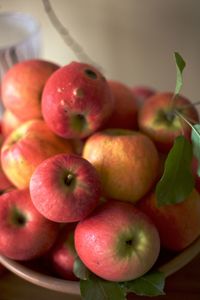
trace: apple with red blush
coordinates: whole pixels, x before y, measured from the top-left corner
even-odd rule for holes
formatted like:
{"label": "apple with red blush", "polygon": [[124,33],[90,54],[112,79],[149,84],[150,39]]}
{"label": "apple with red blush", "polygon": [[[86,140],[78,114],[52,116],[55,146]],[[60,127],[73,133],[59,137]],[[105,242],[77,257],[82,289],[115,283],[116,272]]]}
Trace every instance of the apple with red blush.
{"label": "apple with red blush", "polygon": [[187,247],[195,241],[200,235],[200,194],[194,189],[189,196],[179,203],[173,204],[168,204],[159,206],[157,202],[157,198],[155,192],[151,192],[151,193],[147,195],[137,203],[137,207],[152,219],[159,232],[162,247],[170,250],[177,251],[181,251]]}
{"label": "apple with red blush", "polygon": [[30,60],[25,60],[14,65],[9,69],[3,78],[2,83],[2,100],[4,107],[12,112],[18,118],[24,121],[32,119],[41,117],[41,98],[44,86],[46,82],[50,75],[56,71],[60,67],[58,65],[49,61],[44,60],[40,59],[32,59]]}
{"label": "apple with red blush", "polygon": [[47,253],[54,243],[57,237],[59,231],[59,227],[57,223],[49,221],[40,214],[34,206],[31,200],[29,190],[19,190],[15,189],[0,196],[0,254],[15,260],[30,260]]}
{"label": "apple with red blush", "polygon": [[1,158],[2,168],[5,174],[8,178],[13,184],[15,186],[20,189],[28,188],[30,179],[32,174],[37,166],[44,160],[49,157],[59,153],[74,153],[74,146],[70,140],[63,139],[57,136],[51,131],[43,120],[35,119],[34,120],[30,120],[24,123],[15,129],[5,140],[2,146],[1,151]]}
{"label": "apple with red blush", "polygon": [[90,65],[78,62],[73,62],[62,67],[51,75],[47,82],[46,82],[42,96],[42,114],[46,123],[53,132],[59,136],[66,138],[83,138],[88,136],[100,128],[107,119],[108,119],[112,112],[114,103],[113,96],[109,86],[104,76],[97,69]]}
{"label": "apple with red blush", "polygon": [[112,113],[107,122],[104,124],[102,128],[116,128],[131,129],[133,130],[138,128],[137,115],[137,105],[136,98],[129,87],[125,84],[121,82],[112,80],[108,80],[108,83],[110,87],[113,94],[114,100],[114,108]]}
{"label": "apple with red blush", "polygon": [[75,230],[75,248],[80,259],[91,272],[106,280],[119,282],[133,280],[141,276],[150,270],[156,261],[160,251],[160,241],[158,232],[151,220],[131,203],[113,200],[109,200],[96,208],[91,215],[78,223]]}
{"label": "apple with red blush", "polygon": [[[184,118],[195,123],[199,123],[199,116],[197,110],[188,99],[180,95],[176,95],[176,99],[173,99],[174,95],[170,92],[164,92],[160,93],[157,93],[150,97],[144,104],[139,111],[139,115],[138,119],[139,125],[139,129],[151,138],[155,143],[159,151],[167,153],[173,145],[174,141],[176,137],[183,134],[186,138],[190,139],[191,130],[190,126],[182,119]],[[184,117],[182,118],[178,115],[180,114]]]}
{"label": "apple with red blush", "polygon": [[62,229],[58,237],[50,251],[47,256],[47,261],[51,266],[53,271],[59,276],[67,280],[78,280],[76,276],[74,275],[73,268],[75,260],[77,256],[77,255],[74,244],[74,232],[76,224],[77,223],[69,223],[71,224],[66,224]]}
{"label": "apple with red blush", "polygon": [[46,218],[56,222],[66,223],[69,222],[76,222],[84,218],[91,213],[94,208],[98,205],[101,194],[101,186],[99,177],[93,165],[83,158],[77,155],[63,154],[58,154],[47,159],[40,163],[32,174],[30,182],[30,192],[33,203],[39,212]]}

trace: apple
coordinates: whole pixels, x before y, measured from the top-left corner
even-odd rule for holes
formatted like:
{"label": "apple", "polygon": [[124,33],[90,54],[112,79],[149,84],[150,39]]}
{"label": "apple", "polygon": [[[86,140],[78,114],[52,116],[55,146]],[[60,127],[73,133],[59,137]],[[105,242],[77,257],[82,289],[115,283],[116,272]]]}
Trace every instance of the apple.
{"label": "apple", "polygon": [[15,189],[2,195],[0,199],[0,253],[9,258],[16,260],[29,260],[40,256],[47,252],[56,240],[58,233],[59,225],[44,218],[35,208],[30,198],[29,190],[19,190]]}
{"label": "apple", "polygon": [[136,202],[148,192],[154,185],[160,175],[160,163],[157,149],[150,138],[140,132],[123,129],[108,129],[106,130],[97,132],[88,138],[85,143],[83,149],[83,157],[92,163],[96,169],[101,180],[103,195],[107,197],[125,201]]}
{"label": "apple", "polygon": [[138,278],[151,269],[158,257],[160,250],[160,243],[158,231],[154,225],[148,217],[137,209],[136,209],[132,203],[127,203],[120,201],[110,200],[101,205],[87,218],[79,222],[75,230],[75,248],[78,255],[87,268],[100,277],[110,281],[128,281]]}
{"label": "apple", "polygon": [[68,224],[66,224],[59,235],[50,252],[47,256],[48,256],[47,262],[50,264],[54,272],[61,277],[67,280],[77,280],[77,278],[74,274],[73,271],[73,267],[75,260],[77,256],[74,244],[74,232],[76,224],[72,223]]}
{"label": "apple", "polygon": [[3,78],[2,83],[2,99],[4,106],[20,119],[24,121],[32,119],[41,117],[41,97],[45,83],[51,74],[56,71],[59,67],[57,64],[47,61],[39,59],[33,59],[31,60],[26,60],[18,63],[12,66],[8,71]]}
{"label": "apple", "polygon": [[1,164],[0,165],[0,194],[1,196],[4,192],[14,186],[12,184],[9,180],[4,173],[2,169]]}
{"label": "apple", "polygon": [[41,163],[45,159],[56,154],[65,152],[66,153],[72,153],[74,150],[71,142],[58,137],[51,131],[43,120],[36,119],[25,122],[21,125],[10,134],[4,142],[2,146],[1,153],[1,158],[2,168],[5,174],[12,183],[19,189],[23,189],[28,187],[31,176],[37,165]]}
{"label": "apple", "polygon": [[133,94],[130,88],[126,85],[125,84],[118,81],[108,80],[108,83],[112,91],[114,98],[114,108],[112,113],[108,120],[103,126],[103,128],[117,128],[132,129],[136,129],[138,128],[137,119],[137,106],[136,99]]}
{"label": "apple", "polygon": [[162,93],[157,93],[149,98],[140,109],[138,118],[139,126],[140,130],[149,136],[155,143],[158,149],[162,152],[168,152],[171,148],[173,144],[176,137],[183,134],[188,138],[190,137],[191,129],[189,125],[181,118],[176,114],[176,110],[183,115],[183,117],[192,122],[198,123],[199,121],[198,113],[196,109],[189,100],[179,94],[175,99],[172,106],[173,93],[168,92],[164,92]]}
{"label": "apple", "polygon": [[88,161],[77,155],[58,154],[47,159],[37,166],[30,180],[30,192],[33,203],[39,212],[48,219],[57,222],[75,222],[84,218],[96,207],[99,202],[101,194],[100,180],[95,169]]}
{"label": "apple", "polygon": [[176,251],[181,251],[192,243],[196,238],[200,236],[200,194],[194,189],[190,195],[181,203],[161,206],[158,206],[155,193],[153,192],[146,196],[141,201],[137,203],[137,207],[152,219],[157,228],[159,232],[161,241],[161,245],[165,248]]}
{"label": "apple", "polygon": [[135,86],[131,88],[133,94],[136,99],[137,106],[138,110],[139,110],[142,105],[143,107],[143,105],[148,98],[156,93],[156,91],[152,88],[147,86],[137,85],[139,86]]}
{"label": "apple", "polygon": [[112,93],[106,80],[100,72],[94,67],[84,63],[77,62],[73,62],[63,67],[62,67],[53,74],[52,74],[45,85],[42,97],[42,113],[44,118],[50,129],[58,135],[65,138],[83,138],[91,134],[102,126],[102,125],[111,114],[113,109],[114,102]]}
{"label": "apple", "polygon": [[4,137],[4,138],[8,136],[11,132],[21,125],[23,122],[10,111],[6,109],[7,110],[4,110],[2,117],[2,133]]}

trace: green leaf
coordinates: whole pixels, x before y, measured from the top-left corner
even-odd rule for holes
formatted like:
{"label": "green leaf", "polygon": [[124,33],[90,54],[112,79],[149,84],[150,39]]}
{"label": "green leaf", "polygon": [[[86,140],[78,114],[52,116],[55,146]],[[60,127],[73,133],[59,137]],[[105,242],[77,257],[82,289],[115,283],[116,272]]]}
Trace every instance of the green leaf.
{"label": "green leaf", "polygon": [[86,267],[80,259],[81,258],[77,257],[74,262],[73,268],[73,272],[77,278],[84,280],[88,279],[91,273]]}
{"label": "green leaf", "polygon": [[197,158],[198,162],[198,169],[197,173],[199,177],[200,175],[200,124],[198,124],[190,126],[192,127],[192,133],[191,137],[193,146],[193,153],[196,158]]}
{"label": "green leaf", "polygon": [[139,278],[132,281],[126,282],[125,285],[127,289],[128,292],[132,292],[140,296],[154,296],[165,295],[164,289],[165,281],[165,277],[164,273],[158,271],[154,271],[150,273],[148,273]]}
{"label": "green leaf", "polygon": [[184,69],[186,64],[182,57],[181,56],[178,52],[175,52],[174,54],[176,65],[177,76],[176,77],[176,83],[175,92],[174,96],[176,96],[180,91],[183,84],[183,82],[182,73]]}
{"label": "green leaf", "polygon": [[157,202],[159,206],[170,204],[174,204],[179,203],[185,200],[187,196],[191,193],[194,187],[194,179],[191,170],[191,165],[193,153],[192,152],[192,144],[188,140],[184,138],[184,136],[177,137],[173,146],[169,153],[165,163],[163,176],[157,184],[156,188],[156,192]]}
{"label": "green leaf", "polygon": [[106,281],[94,275],[91,275],[89,279],[80,281],[80,288],[82,299],[85,300],[125,300],[126,298],[125,291],[123,287],[121,287],[119,283],[115,282]]}

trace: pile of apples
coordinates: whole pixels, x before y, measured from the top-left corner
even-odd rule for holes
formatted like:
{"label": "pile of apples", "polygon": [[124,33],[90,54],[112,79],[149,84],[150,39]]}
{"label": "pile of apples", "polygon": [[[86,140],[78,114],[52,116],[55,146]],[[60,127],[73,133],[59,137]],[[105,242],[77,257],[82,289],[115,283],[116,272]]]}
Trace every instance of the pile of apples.
{"label": "pile of apples", "polygon": [[[200,197],[198,189],[194,189],[189,197],[179,204],[158,206],[156,199],[155,188],[163,173],[165,158],[172,147],[176,137],[183,134],[190,139],[191,128],[177,116],[171,113],[170,106],[173,92],[157,92],[147,87],[129,87],[120,82],[106,79],[95,67],[84,63],[74,62],[62,67],[48,61],[36,59],[22,62],[15,65],[4,76],[2,84],[2,99],[5,109],[2,120],[1,164],[0,177],[0,253],[14,260],[24,261],[46,256],[51,266],[58,275],[69,280],[77,280],[73,270],[74,262],[78,256],[85,266],[93,273],[106,280],[119,282],[132,280],[141,276],[150,270],[156,262],[162,249],[173,251],[181,251],[193,242],[200,234]],[[179,95],[176,99],[175,106],[186,118],[199,122],[198,112],[188,99]]]}

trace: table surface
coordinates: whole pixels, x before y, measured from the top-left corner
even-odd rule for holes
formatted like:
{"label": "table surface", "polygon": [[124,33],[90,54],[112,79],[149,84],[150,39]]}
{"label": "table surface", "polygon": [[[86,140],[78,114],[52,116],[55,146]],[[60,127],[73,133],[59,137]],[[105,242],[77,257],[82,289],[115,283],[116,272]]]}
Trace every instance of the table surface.
{"label": "table surface", "polygon": [[[154,299],[161,300],[200,300],[200,254],[196,258],[181,270],[170,276],[166,281],[166,289],[165,287],[166,296],[154,297],[153,298],[133,296],[129,297],[129,300],[144,300],[148,299],[149,300]],[[80,300],[81,298],[77,296],[68,295],[48,290],[44,288],[39,287],[27,282],[20,278],[14,275],[9,272],[7,272],[0,277],[0,300],[36,300],[34,299],[43,300]]]}

